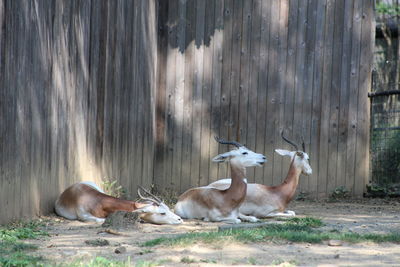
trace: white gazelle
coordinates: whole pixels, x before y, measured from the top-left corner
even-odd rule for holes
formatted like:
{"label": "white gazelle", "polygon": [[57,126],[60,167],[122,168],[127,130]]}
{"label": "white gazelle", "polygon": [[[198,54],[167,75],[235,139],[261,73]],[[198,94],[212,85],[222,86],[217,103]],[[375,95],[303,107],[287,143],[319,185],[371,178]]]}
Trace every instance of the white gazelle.
{"label": "white gazelle", "polygon": [[[283,131],[282,133],[282,138],[287,142],[295,147],[295,151],[291,151],[280,149],[275,150],[279,155],[291,157],[291,161],[288,173],[282,184],[275,186],[268,186],[260,184],[250,183],[247,186],[247,193],[244,201],[239,210],[243,214],[253,216],[258,218],[280,216],[295,216],[295,212],[286,209],[289,203],[293,199],[299,180],[300,174],[310,175],[312,170],[309,164],[309,157],[305,150],[305,146],[303,141],[303,151],[299,151],[297,145],[283,136]],[[216,188],[222,190],[228,188],[231,183],[231,179],[223,179],[212,183],[208,187]]]}
{"label": "white gazelle", "polygon": [[175,212],[183,218],[192,219],[201,219],[205,221],[222,221],[230,223],[238,223],[242,220],[253,221],[257,221],[257,217],[247,216],[239,213],[239,208],[245,198],[247,185],[244,181],[246,174],[246,167],[260,166],[266,162],[265,156],[254,152],[236,142],[223,140],[216,137],[217,142],[224,144],[228,144],[236,146],[237,148],[225,153],[219,155],[213,158],[213,162],[222,162],[229,161],[232,179],[232,183],[228,187],[221,190],[219,189],[207,186],[189,189],[180,196],[175,207]]}
{"label": "white gazelle", "polygon": [[58,215],[71,220],[92,221],[102,223],[108,215],[116,211],[140,212],[140,218],[147,222],[158,224],[178,224],[182,223],[182,219],[171,211],[161,200],[147,191],[141,188],[144,192],[153,196],[153,198],[147,197],[143,197],[139,189],[138,192],[139,196],[146,202],[143,203],[119,199],[105,194],[94,182],[81,182],[72,185],[65,190],[57,199],[55,205],[55,210]]}

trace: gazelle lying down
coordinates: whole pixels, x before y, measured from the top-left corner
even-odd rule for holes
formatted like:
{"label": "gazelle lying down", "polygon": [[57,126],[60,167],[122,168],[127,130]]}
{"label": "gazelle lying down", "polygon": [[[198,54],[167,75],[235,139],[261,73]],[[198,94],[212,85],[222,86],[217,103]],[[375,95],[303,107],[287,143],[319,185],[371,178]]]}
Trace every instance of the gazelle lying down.
{"label": "gazelle lying down", "polygon": [[245,216],[239,213],[239,207],[245,199],[247,185],[243,180],[246,175],[246,167],[259,166],[265,163],[266,159],[264,155],[255,153],[251,151],[239,143],[230,141],[226,141],[216,138],[217,141],[222,144],[231,144],[238,148],[219,155],[213,158],[213,162],[222,162],[229,161],[233,183],[222,190],[206,186],[189,189],[180,196],[175,207],[175,212],[183,218],[194,219],[202,219],[205,221],[222,221],[230,223],[240,223],[241,219],[254,222],[257,218],[250,216]]}
{"label": "gazelle lying down", "polygon": [[[152,196],[156,198],[143,197],[139,189],[138,192],[139,196],[148,203],[142,203],[119,199],[105,194],[97,185],[92,182],[82,182],[71,185],[63,192],[55,202],[55,210],[58,215],[71,220],[92,221],[102,223],[108,215],[116,211],[138,212],[143,213],[139,216],[144,221],[157,224],[178,224],[182,223],[182,219],[171,211],[162,201],[153,195]],[[142,188],[146,193],[150,194],[150,193]]]}
{"label": "gazelle lying down", "polygon": [[[240,213],[253,216],[260,218],[266,217],[283,216],[295,216],[295,212],[287,210],[286,209],[289,203],[293,199],[298,183],[300,174],[310,175],[312,170],[309,164],[309,157],[307,153],[305,153],[305,146],[303,141],[303,151],[299,151],[296,144],[290,141],[284,137],[282,131],[282,138],[287,142],[295,147],[296,151],[290,151],[279,149],[274,150],[282,156],[288,156],[291,158],[291,162],[287,176],[283,182],[283,183],[277,186],[268,186],[260,184],[251,183],[247,185],[247,192],[245,200],[239,209]],[[222,190],[228,188],[231,182],[231,179],[222,179],[210,184],[209,187],[216,188]]]}

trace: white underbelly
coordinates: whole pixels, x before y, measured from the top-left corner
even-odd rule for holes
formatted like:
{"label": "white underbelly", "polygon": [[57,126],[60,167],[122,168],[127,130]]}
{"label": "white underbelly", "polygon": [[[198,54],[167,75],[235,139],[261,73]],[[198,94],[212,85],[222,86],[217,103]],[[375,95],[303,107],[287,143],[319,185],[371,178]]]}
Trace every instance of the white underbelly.
{"label": "white underbelly", "polygon": [[55,204],[55,210],[56,214],[62,217],[66,218],[70,220],[74,220],[78,219],[75,209],[68,209],[61,205],[59,205],[58,200],[57,200]]}

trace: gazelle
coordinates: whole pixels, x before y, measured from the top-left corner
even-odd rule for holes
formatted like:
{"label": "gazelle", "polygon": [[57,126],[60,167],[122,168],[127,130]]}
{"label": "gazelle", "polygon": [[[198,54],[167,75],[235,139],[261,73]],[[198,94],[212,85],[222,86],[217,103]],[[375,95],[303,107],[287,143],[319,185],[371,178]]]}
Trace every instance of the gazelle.
{"label": "gazelle", "polygon": [[212,160],[219,163],[229,161],[231,170],[232,182],[228,187],[222,190],[214,188],[208,186],[189,189],[180,196],[175,207],[175,213],[183,218],[192,219],[202,219],[205,221],[222,221],[230,223],[240,223],[241,219],[254,222],[258,219],[250,215],[249,217],[239,213],[239,208],[245,198],[247,185],[244,181],[246,174],[246,167],[260,166],[266,162],[266,156],[253,152],[237,142],[223,140],[215,137],[217,142],[224,144],[228,144],[236,146],[238,148],[216,156]]}
{"label": "gazelle", "polygon": [[[160,199],[152,195],[155,198],[143,197],[138,188],[138,195],[148,203],[142,203],[119,199],[105,194],[94,182],[81,182],[72,185],[65,190],[58,198],[55,203],[55,210],[58,215],[71,220],[92,221],[103,223],[108,215],[116,211],[138,212],[142,213],[140,216],[143,221],[158,224],[178,224],[182,223],[182,219],[171,211]],[[151,195],[151,193],[141,188],[145,192]]]}
{"label": "gazelle", "polygon": [[[251,183],[247,185],[247,192],[246,197],[243,203],[240,207],[239,211],[244,214],[254,216],[258,218],[280,216],[295,216],[295,212],[286,209],[289,203],[293,199],[299,180],[300,174],[308,175],[312,174],[312,170],[309,164],[309,157],[305,150],[304,140],[302,143],[303,151],[299,151],[297,145],[283,136],[283,131],[281,135],[285,141],[294,146],[295,151],[291,151],[280,149],[275,150],[277,153],[283,156],[288,156],[291,158],[291,162],[288,173],[283,183],[277,186],[269,186]],[[222,179],[210,184],[209,187],[216,188],[222,190],[230,186],[231,179]]]}

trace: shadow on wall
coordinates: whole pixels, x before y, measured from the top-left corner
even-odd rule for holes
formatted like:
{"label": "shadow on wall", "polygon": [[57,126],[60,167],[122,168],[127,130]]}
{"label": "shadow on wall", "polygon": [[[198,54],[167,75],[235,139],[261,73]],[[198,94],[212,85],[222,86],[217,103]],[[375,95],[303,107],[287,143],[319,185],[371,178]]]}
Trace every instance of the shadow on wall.
{"label": "shadow on wall", "polygon": [[155,61],[155,48],[147,50],[149,44],[155,45],[155,24],[155,11],[154,2],[126,1],[122,2],[58,1],[24,1],[0,2],[0,54],[1,85],[0,110],[5,116],[0,116],[1,129],[0,133],[1,151],[0,160],[1,172],[0,181],[1,223],[52,211],[54,200],[70,184],[83,180],[91,180],[100,184],[100,178],[116,178],[128,190],[136,192],[137,184],[150,185],[152,173],[152,124],[154,112],[151,105],[153,94],[155,70],[153,62],[145,62],[144,58]]}
{"label": "shadow on wall", "polygon": [[[269,84],[268,80],[277,81],[280,74],[276,71],[272,71],[267,75],[258,75],[267,72],[269,57],[276,59],[279,53],[287,53],[277,46],[269,45],[269,35],[264,36],[271,26],[279,38],[285,38],[276,31],[285,24],[284,19],[280,20],[274,15],[262,13],[269,9],[259,1],[210,1],[206,3],[197,1],[159,1],[158,38],[158,83],[157,87],[155,183],[162,188],[169,187],[181,192],[191,186],[204,185],[218,178],[229,176],[227,165],[218,165],[210,162],[212,157],[229,149],[214,142],[215,135],[245,143],[252,150],[263,153],[265,149],[264,135],[266,131],[266,105],[268,94],[266,88]],[[283,94],[272,92],[270,96],[280,112],[283,112],[282,102]],[[263,171],[258,169],[258,180],[262,182]],[[254,180],[254,170],[249,170],[249,177]],[[277,139],[271,131],[272,142]],[[279,3],[272,8],[280,9]],[[275,134],[279,137],[278,126]],[[269,154],[274,157],[272,150]]]}

